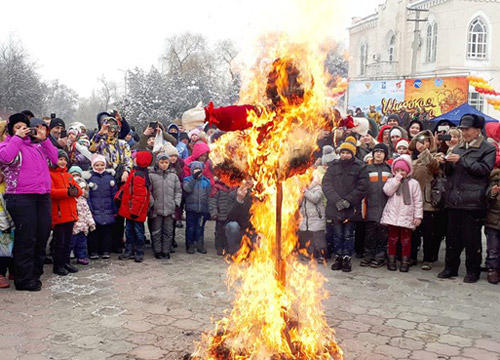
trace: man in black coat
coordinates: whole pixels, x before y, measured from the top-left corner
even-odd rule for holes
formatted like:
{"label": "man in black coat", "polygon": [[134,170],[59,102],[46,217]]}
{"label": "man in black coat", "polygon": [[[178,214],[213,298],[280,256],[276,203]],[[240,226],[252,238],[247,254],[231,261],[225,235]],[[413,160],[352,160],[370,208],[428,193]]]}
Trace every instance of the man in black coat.
{"label": "man in black coat", "polygon": [[323,179],[323,191],[327,199],[326,215],[327,223],[333,224],[334,232],[334,262],[332,266],[332,270],[341,270],[347,272],[351,271],[351,261],[354,245],[354,237],[355,221],[361,220],[360,212],[361,208],[361,201],[366,194],[368,182],[365,164],[355,157],[356,151],[356,145],[346,140],[340,147],[340,159],[335,160],[328,164],[328,168]]}
{"label": "man in black coat", "polygon": [[445,269],[438,274],[438,278],[449,278],[457,276],[460,263],[460,257],[464,247],[466,251],[466,266],[467,274],[463,281],[467,283],[474,283],[480,278],[480,265],[482,260],[481,229],[486,213],[486,192],[489,176],[495,163],[496,149],[492,144],[488,143],[481,133],[485,123],[484,118],[475,114],[466,114],[461,118],[460,123],[464,141],[459,145],[455,147],[452,154],[441,159],[447,179],[447,184],[445,194],[445,206],[448,212],[448,229],[446,241]]}

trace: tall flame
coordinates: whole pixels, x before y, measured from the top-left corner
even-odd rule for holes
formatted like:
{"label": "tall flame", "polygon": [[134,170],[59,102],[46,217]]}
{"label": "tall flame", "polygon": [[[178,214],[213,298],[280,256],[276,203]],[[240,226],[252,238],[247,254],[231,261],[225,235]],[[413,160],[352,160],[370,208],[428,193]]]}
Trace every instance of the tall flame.
{"label": "tall flame", "polygon": [[[248,112],[248,120],[253,126],[247,130],[225,134],[212,146],[210,156],[216,168],[220,169],[224,180],[239,183],[250,181],[254,184],[251,195],[256,199],[251,206],[251,222],[258,238],[253,242],[245,235],[240,251],[233,258],[228,270],[227,285],[236,293],[233,307],[229,315],[216,323],[215,330],[204,335],[192,358],[209,360],[244,359],[343,359],[342,351],[335,342],[334,331],[327,325],[322,303],[329,295],[324,289],[325,279],[312,262],[305,264],[299,261],[296,252],[298,223],[298,209],[304,190],[310,183],[312,176],[311,160],[319,133],[334,122],[327,99],[333,92],[326,87],[331,79],[324,73],[325,48],[317,41],[307,41],[302,32],[302,42],[293,41],[282,33],[265,39],[262,53],[253,69],[252,80],[246,83],[240,95],[240,102],[256,104],[256,110]],[[281,244],[277,259],[277,216],[281,216]],[[281,263],[286,279],[280,279],[277,263]],[[308,35],[317,36],[317,32],[313,31]]]}

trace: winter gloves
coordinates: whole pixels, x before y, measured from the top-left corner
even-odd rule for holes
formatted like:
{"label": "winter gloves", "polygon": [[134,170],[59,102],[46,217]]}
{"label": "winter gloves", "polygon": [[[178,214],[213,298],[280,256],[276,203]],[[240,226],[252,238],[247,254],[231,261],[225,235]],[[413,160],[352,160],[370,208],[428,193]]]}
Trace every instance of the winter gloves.
{"label": "winter gloves", "polygon": [[70,184],[68,188],[68,196],[70,197],[74,197],[78,196],[79,191],[77,187],[72,184]]}
{"label": "winter gloves", "polygon": [[348,209],[351,205],[349,201],[345,199],[340,199],[342,200],[338,200],[335,205],[338,211],[342,211],[344,209]]}
{"label": "winter gloves", "polygon": [[202,175],[202,170],[200,169],[195,169],[193,172],[193,178],[196,180],[200,179]]}

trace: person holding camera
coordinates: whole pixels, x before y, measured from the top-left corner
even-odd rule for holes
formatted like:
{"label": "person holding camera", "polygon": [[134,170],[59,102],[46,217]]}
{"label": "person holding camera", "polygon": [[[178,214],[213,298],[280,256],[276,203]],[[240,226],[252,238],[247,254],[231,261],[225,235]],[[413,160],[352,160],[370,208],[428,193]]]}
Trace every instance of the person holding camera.
{"label": "person holding camera", "polygon": [[481,132],[485,125],[485,119],[481,116],[474,114],[466,114],[461,118],[459,127],[462,131],[463,142],[454,148],[451,155],[441,157],[440,161],[447,177],[447,185],[445,195],[445,204],[448,214],[448,229],[446,241],[445,269],[438,274],[438,278],[450,278],[458,276],[458,271],[460,264],[460,257],[464,247],[466,252],[466,266],[467,274],[464,278],[464,283],[476,283],[480,277],[482,256],[481,230],[486,214],[486,191],[489,184],[489,177],[495,162],[496,148],[485,140]]}
{"label": "person holding camera", "polygon": [[50,115],[54,115],[50,122],[50,131],[49,138],[53,145],[58,149],[62,149],[66,146],[67,138],[67,134],[65,130],[65,124],[63,120],[59,118],[55,117],[55,113]]}
{"label": "person holding camera", "polygon": [[0,164],[5,175],[6,185],[6,201],[7,209],[11,215],[15,226],[15,239],[13,254],[16,278],[15,285],[17,290],[40,291],[42,284],[39,277],[43,274],[43,268],[45,257],[45,248],[50,233],[51,213],[51,201],[50,197],[51,185],[48,162],[55,164],[58,160],[57,150],[47,138],[48,133],[47,128],[42,120],[32,119],[31,128],[30,123],[24,114],[18,113],[10,116],[7,128],[8,135],[0,145]]}
{"label": "person holding camera", "polygon": [[67,166],[69,159],[67,153],[63,150],[58,150],[58,159],[57,164],[50,169],[50,173],[52,182],[51,192],[52,204],[52,222],[54,247],[53,262],[53,273],[62,276],[68,275],[69,272],[74,273],[79,269],[70,264],[70,260],[71,244],[73,227],[78,218],[76,198],[82,195],[82,190],[74,179],[72,175],[68,173]]}

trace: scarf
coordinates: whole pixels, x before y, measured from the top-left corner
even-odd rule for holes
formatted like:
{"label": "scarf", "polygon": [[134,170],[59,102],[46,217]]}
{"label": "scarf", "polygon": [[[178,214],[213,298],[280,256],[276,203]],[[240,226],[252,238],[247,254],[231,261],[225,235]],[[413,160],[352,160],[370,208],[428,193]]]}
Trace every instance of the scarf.
{"label": "scarf", "polygon": [[405,205],[411,205],[411,197],[410,193],[409,184],[410,177],[407,177],[402,179],[396,193],[399,196],[403,195],[403,200]]}

